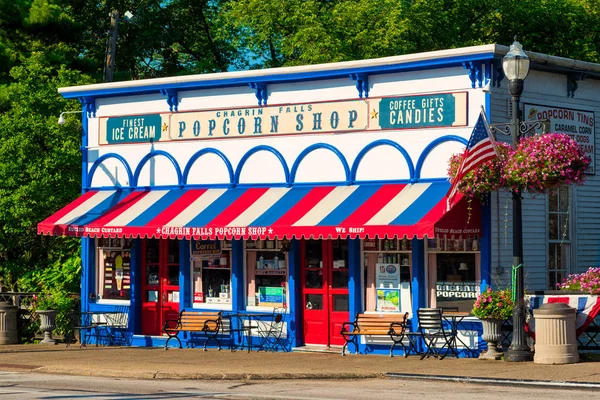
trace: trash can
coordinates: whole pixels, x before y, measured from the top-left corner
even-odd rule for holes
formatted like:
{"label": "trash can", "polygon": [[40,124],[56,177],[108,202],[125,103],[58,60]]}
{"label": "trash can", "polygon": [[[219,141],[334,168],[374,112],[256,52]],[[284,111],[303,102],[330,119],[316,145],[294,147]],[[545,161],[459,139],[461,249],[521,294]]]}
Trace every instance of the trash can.
{"label": "trash can", "polygon": [[13,306],[11,303],[3,301],[4,302],[0,302],[0,345],[13,344],[18,344],[17,318],[17,307]]}
{"label": "trash can", "polygon": [[576,310],[564,303],[546,303],[537,309],[533,310],[535,321],[535,348],[534,363],[541,364],[564,364],[575,363],[579,361],[579,356],[577,347],[575,317],[576,317]]}

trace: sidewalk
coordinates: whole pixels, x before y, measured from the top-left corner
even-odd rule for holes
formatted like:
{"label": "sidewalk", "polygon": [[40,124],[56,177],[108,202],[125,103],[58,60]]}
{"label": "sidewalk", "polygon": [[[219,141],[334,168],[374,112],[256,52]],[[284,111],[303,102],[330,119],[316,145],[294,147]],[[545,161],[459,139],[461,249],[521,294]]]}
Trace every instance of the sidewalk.
{"label": "sidewalk", "polygon": [[24,371],[80,375],[144,379],[349,379],[394,377],[407,379],[451,377],[455,380],[478,381],[473,378],[487,378],[514,381],[527,381],[543,383],[576,382],[582,385],[593,384],[600,388],[600,359],[565,365],[539,365],[532,362],[518,363],[472,359],[461,359],[447,358],[443,360],[431,359],[420,360],[414,356],[407,358],[376,355],[348,355],[344,357],[337,354],[313,353],[275,353],[236,351],[210,349],[205,352],[200,349],[178,349],[115,347],[67,347],[63,344],[52,346],[33,344],[29,345],[0,345],[0,371]]}

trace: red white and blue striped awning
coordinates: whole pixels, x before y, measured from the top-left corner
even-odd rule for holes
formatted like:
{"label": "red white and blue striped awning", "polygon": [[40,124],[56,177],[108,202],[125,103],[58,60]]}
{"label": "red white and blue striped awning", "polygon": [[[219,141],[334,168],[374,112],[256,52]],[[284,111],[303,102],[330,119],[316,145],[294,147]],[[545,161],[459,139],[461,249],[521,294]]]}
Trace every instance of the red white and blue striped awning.
{"label": "red white and blue striped awning", "polygon": [[[334,186],[300,186],[294,187],[207,189],[191,188],[167,190],[156,189],[144,190],[91,190],[37,225],[39,234],[97,237],[133,237],[219,239],[318,238],[415,237],[434,237],[437,223],[446,215],[446,194],[450,186],[446,180],[426,183]],[[468,227],[480,222],[464,214],[452,219],[458,226],[449,228],[454,232],[460,231],[470,236],[481,232]]]}

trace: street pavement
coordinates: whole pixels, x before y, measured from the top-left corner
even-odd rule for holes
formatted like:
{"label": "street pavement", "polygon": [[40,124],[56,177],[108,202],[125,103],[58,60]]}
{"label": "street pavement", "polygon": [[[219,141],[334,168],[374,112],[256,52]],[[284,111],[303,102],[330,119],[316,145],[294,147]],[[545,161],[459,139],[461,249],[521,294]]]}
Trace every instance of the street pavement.
{"label": "street pavement", "polygon": [[110,347],[50,345],[31,344],[27,345],[0,345],[0,371],[41,372],[45,373],[141,379],[217,379],[221,380],[296,379],[357,379],[380,378],[417,379],[441,379],[478,382],[553,385],[600,389],[600,357],[583,356],[580,363],[561,365],[542,365],[531,362],[510,363],[502,361],[446,358],[442,360],[432,358],[421,360],[416,356],[391,358],[383,355],[347,355],[309,352],[274,353],[220,350],[210,349],[204,352],[201,348],[187,349],[172,349],[133,347]]}

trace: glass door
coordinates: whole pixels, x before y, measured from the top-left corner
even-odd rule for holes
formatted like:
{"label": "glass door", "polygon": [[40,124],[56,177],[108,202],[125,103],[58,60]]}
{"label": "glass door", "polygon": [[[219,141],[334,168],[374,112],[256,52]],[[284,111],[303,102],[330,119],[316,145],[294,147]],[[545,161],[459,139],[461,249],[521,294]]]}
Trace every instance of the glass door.
{"label": "glass door", "polygon": [[344,343],[340,334],[342,323],[349,319],[348,288],[348,267],[347,240],[324,241],[320,240],[304,240],[302,246],[302,296],[304,305],[303,316],[304,340],[305,344],[340,345]]}
{"label": "glass door", "polygon": [[177,319],[180,310],[179,301],[179,240],[143,239],[142,282],[142,335],[160,335],[164,322],[168,319]]}

